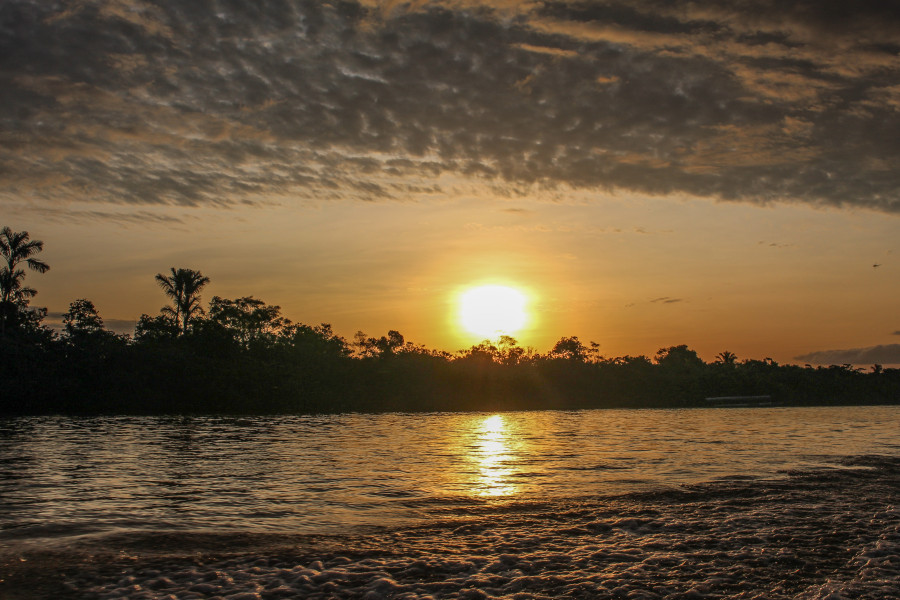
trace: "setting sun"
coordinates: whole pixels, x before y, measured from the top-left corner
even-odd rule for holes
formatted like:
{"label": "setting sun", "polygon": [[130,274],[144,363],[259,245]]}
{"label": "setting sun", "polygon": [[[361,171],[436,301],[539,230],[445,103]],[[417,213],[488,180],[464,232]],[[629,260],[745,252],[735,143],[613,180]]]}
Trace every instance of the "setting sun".
{"label": "setting sun", "polygon": [[495,337],[501,335],[510,335],[523,328],[527,320],[526,305],[526,298],[523,293],[511,287],[496,285],[487,285],[474,288],[464,293],[460,299],[459,314],[462,325],[468,332],[487,337]]}

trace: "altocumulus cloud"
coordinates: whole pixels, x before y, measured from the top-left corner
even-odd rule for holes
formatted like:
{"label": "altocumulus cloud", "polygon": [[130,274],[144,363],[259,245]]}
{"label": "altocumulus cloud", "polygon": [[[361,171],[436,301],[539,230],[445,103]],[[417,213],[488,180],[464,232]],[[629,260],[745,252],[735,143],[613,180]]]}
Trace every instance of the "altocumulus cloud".
{"label": "altocumulus cloud", "polygon": [[56,202],[78,199],[112,203],[206,205],[260,202],[302,196],[375,200],[448,194],[453,186],[476,180],[503,193],[574,188],[686,194],[754,203],[784,201],[900,212],[900,21],[896,2],[819,0],[775,1],[702,0],[685,4],[651,0],[521,3],[464,1],[400,3],[304,0],[182,1],[102,0],[56,3],[39,0],[3,0],[0,11],[0,198]]}

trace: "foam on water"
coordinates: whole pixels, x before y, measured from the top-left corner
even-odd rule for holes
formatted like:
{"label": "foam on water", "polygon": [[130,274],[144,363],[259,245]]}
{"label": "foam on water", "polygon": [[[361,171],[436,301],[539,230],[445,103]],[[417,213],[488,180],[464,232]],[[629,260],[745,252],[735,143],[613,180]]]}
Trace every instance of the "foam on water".
{"label": "foam on water", "polygon": [[429,524],[348,532],[342,535],[196,534],[155,532],[86,539],[63,550],[31,550],[3,556],[5,587],[0,587],[3,597],[78,597],[151,599],[384,598],[742,598],[839,600],[852,598],[883,599],[900,598],[900,458],[871,456],[848,459],[837,467],[790,474],[787,478],[749,481],[723,481],[688,486],[682,489],[574,499],[485,503],[479,510],[465,509]]}
{"label": "foam on water", "polygon": [[897,598],[900,573],[900,407],[835,407],[799,409],[538,412],[491,415],[463,414],[221,418],[38,418],[0,422],[0,598],[430,598],[729,598],[804,599]]}

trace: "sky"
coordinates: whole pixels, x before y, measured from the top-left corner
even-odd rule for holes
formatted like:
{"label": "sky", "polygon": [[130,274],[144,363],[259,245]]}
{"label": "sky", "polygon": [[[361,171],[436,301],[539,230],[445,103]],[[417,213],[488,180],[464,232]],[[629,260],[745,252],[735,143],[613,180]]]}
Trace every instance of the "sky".
{"label": "sky", "polygon": [[0,223],[44,241],[49,272],[25,278],[54,321],[78,297],[92,300],[109,327],[128,332],[141,313],[156,314],[165,302],[153,276],[172,267],[197,269],[212,279],[202,298],[253,296],[281,307],[286,317],[309,324],[327,322],[348,339],[359,329],[374,337],[398,329],[410,341],[453,352],[480,341],[460,327],[455,311],[458,296],[477,284],[508,285],[527,295],[529,321],[514,337],[543,353],[564,335],[596,342],[603,356],[652,355],[660,348],[685,343],[709,361],[726,349],[742,359],[772,358],[785,364],[900,364],[900,3],[882,0],[517,1],[91,0],[4,0],[0,5]]}

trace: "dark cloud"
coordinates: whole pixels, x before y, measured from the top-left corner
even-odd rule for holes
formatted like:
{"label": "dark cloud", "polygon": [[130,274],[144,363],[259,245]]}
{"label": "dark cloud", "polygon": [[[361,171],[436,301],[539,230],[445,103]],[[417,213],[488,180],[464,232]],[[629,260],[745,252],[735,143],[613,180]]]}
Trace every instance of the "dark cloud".
{"label": "dark cloud", "polygon": [[894,2],[818,0],[750,3],[720,0],[676,4],[659,0],[521,3],[520,9],[475,2],[432,2],[387,10],[353,2],[235,0],[217,3],[170,0],[87,0],[76,3],[6,0],[0,9],[0,198],[79,199],[108,202],[197,205],[264,202],[305,196],[364,199],[402,198],[429,193],[452,193],[458,175],[479,179],[511,196],[538,188],[622,189],[654,194],[681,193],[745,202],[789,201],[900,212],[900,22]]}
{"label": "dark cloud", "polygon": [[[646,235],[667,234],[673,233],[674,230],[670,229],[660,230],[649,230],[643,227],[636,227],[632,229],[633,233],[642,235]],[[616,233],[622,233],[622,231],[617,229],[613,231]]]}
{"label": "dark cloud", "polygon": [[900,330],[893,332],[892,336],[893,335],[897,335],[900,336]]}
{"label": "dark cloud", "polygon": [[11,209],[21,211],[27,210],[31,215],[39,215],[48,221],[55,222],[63,222],[71,224],[88,224],[98,222],[113,222],[126,226],[134,224],[149,225],[162,225],[168,227],[176,227],[185,225],[196,220],[192,217],[181,217],[168,214],[157,214],[152,212],[141,210],[130,212],[94,210],[73,210],[61,208],[43,207],[24,207],[20,205],[12,205]]}
{"label": "dark cloud", "polygon": [[[135,320],[117,319],[105,319],[104,317],[103,322],[104,328],[116,334],[133,334],[137,323]],[[48,312],[43,324],[60,333],[64,329],[63,318],[64,313],[60,312]]]}
{"label": "dark cloud", "polygon": [[867,365],[873,364],[892,365],[900,365],[900,344],[887,344],[870,347],[839,350],[828,350],[813,352],[795,357],[796,360],[807,363],[823,365],[838,364]]}
{"label": "dark cloud", "polygon": [[680,298],[662,297],[661,297],[650,300],[651,303],[658,303],[669,304],[681,302],[684,300]]}

